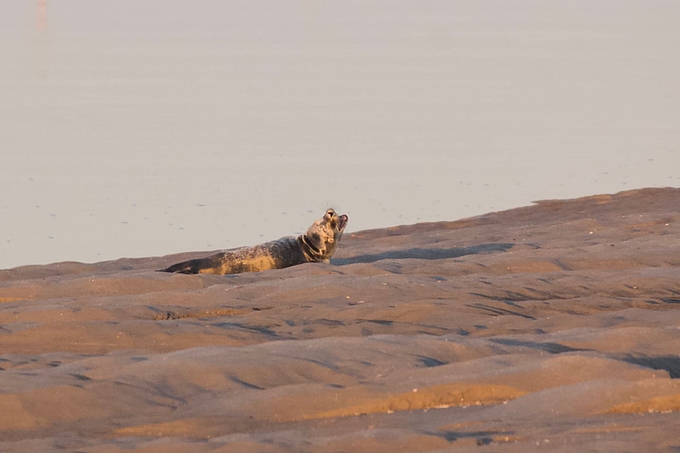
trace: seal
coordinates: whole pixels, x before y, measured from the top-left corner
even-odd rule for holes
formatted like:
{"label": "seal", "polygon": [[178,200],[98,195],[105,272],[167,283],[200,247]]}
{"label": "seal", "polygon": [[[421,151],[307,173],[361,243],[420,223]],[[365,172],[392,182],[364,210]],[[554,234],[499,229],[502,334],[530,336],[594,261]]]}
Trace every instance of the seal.
{"label": "seal", "polygon": [[322,218],[316,221],[303,235],[296,237],[291,236],[251,247],[245,247],[231,251],[226,251],[203,258],[191,260],[175,264],[161,271],[168,272],[190,274],[208,273],[221,275],[248,272],[257,272],[270,269],[280,269],[309,262],[329,262],[337,247],[348,221],[348,215],[339,215],[332,209],[328,209]]}

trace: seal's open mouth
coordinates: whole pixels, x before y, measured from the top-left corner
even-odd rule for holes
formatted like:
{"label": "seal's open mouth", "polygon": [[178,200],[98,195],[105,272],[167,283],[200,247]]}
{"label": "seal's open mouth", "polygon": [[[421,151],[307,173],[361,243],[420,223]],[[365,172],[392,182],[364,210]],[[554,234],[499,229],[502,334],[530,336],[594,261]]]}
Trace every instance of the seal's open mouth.
{"label": "seal's open mouth", "polygon": [[348,222],[348,216],[343,214],[344,215],[339,216],[339,220],[338,229],[342,232],[346,226]]}

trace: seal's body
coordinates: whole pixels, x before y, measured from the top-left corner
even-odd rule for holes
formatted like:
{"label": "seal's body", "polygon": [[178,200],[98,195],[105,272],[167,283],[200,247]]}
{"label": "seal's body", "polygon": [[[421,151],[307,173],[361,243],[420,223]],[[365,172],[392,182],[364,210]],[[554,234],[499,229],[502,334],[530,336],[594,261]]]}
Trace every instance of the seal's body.
{"label": "seal's body", "polygon": [[336,249],[349,218],[345,215],[338,216],[333,209],[328,209],[322,219],[316,221],[305,234],[298,237],[288,237],[258,245],[220,253],[204,258],[191,260],[172,265],[163,271],[190,274],[206,273],[219,274],[232,274],[246,272],[256,272],[271,269],[280,269],[308,262],[329,262]]}

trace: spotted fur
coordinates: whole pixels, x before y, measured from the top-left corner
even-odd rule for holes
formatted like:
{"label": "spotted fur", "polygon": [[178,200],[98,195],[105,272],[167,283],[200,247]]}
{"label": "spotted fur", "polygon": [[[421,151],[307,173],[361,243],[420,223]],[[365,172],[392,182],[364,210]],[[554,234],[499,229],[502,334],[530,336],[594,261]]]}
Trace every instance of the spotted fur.
{"label": "spotted fur", "polygon": [[232,274],[246,272],[256,272],[271,269],[280,269],[308,262],[329,262],[337,247],[348,221],[347,215],[338,216],[333,209],[328,209],[323,218],[318,220],[309,228],[305,234],[297,237],[286,237],[259,245],[223,252],[199,259],[190,260],[173,265],[163,270],[167,272],[191,274],[205,273],[218,274]]}

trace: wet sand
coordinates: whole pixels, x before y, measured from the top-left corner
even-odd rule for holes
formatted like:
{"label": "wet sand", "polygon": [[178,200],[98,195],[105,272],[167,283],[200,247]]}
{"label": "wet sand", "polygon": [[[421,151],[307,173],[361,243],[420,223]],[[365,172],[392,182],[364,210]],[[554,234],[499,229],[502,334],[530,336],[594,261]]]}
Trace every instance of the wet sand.
{"label": "wet sand", "polygon": [[166,274],[155,270],[203,252],[85,264],[71,262],[0,270],[0,450],[11,452],[75,451],[90,452],[263,452],[540,451],[676,451],[680,446],[680,309],[680,213],[680,188],[638,190],[563,201],[542,201],[532,206],[451,222],[428,223],[347,233],[332,264],[307,264],[287,269],[229,276]]}

